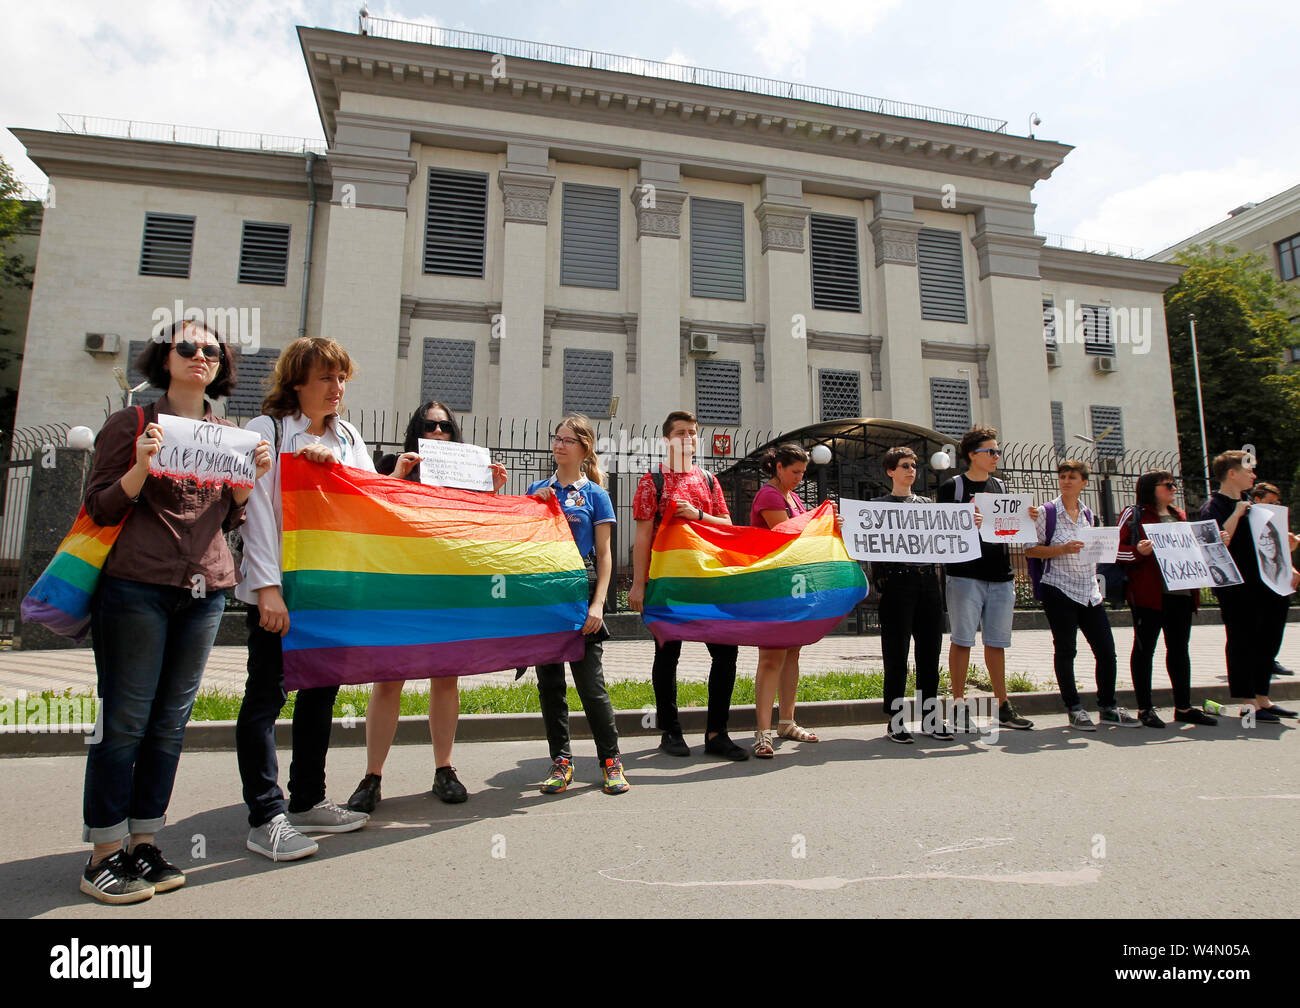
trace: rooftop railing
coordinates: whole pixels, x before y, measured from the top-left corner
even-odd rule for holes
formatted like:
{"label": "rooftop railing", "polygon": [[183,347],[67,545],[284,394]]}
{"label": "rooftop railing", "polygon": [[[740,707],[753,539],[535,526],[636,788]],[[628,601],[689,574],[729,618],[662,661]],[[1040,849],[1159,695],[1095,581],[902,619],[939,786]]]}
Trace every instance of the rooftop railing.
{"label": "rooftop railing", "polygon": [[480,51],[531,60],[657,78],[710,87],[740,91],[874,113],[916,119],[1005,134],[1007,121],[929,106],[896,101],[844,91],[748,75],[549,44],[360,15],[360,34],[443,47]]}
{"label": "rooftop railing", "polygon": [[1142,248],[1060,234],[1046,233],[1041,235],[1045,240],[1046,245],[1066,250],[1137,259],[1141,258]]}
{"label": "rooftop railing", "polygon": [[93,135],[280,153],[326,153],[327,145],[322,141],[303,138],[238,131],[80,115],[59,114],[60,128],[65,132]]}

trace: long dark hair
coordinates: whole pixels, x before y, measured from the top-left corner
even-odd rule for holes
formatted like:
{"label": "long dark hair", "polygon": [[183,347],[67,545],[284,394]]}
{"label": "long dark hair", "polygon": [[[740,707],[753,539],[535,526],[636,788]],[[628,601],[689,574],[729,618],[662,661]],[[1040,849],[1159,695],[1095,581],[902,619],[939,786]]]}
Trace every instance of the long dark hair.
{"label": "long dark hair", "polygon": [[1152,509],[1156,509],[1155,489],[1161,482],[1177,480],[1172,472],[1167,470],[1150,470],[1140,475],[1136,483],[1135,496],[1138,505]]}
{"label": "long dark hair", "polygon": [[439,401],[428,401],[419,407],[412,415],[407,426],[404,441],[404,452],[418,452],[418,441],[424,437],[424,427],[428,410],[432,408],[441,409],[446,415],[452,426],[451,441],[461,443],[463,439],[460,427],[452,411],[443,403]]}

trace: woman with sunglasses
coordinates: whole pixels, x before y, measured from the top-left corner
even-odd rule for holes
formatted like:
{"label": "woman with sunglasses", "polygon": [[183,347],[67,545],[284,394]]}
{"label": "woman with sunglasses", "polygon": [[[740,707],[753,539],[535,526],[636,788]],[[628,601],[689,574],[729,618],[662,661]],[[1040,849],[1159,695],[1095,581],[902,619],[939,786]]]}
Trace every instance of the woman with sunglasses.
{"label": "woman with sunglasses", "polygon": [[[396,733],[404,680],[374,683],[366,714],[367,770],[348,803],[352,811],[371,813],[381,799],[382,771]],[[451,757],[460,709],[458,676],[431,677],[428,720],[435,759],[435,775],[431,790],[442,802],[457,803],[468,800],[468,792],[458,778]],[[446,405],[436,400],[425,403],[413,413],[406,430],[402,454],[397,457],[392,476],[420,483],[419,441],[423,439],[462,443],[461,430]],[[508,474],[503,464],[491,463],[494,491],[498,493],[507,482]]]}
{"label": "woman with sunglasses", "polygon": [[[214,415],[208,399],[228,395],[236,380],[235,359],[224,350],[221,337],[199,322],[184,321],[154,339],[136,364],[163,396],[152,406],[127,408],[112,414],[99,434],[84,502],[88,515],[101,526],[123,525],[104,566],[92,604],[92,631],[103,737],[88,748],[83,801],[83,839],[95,845],[80,881],[81,892],[108,904],[134,903],[183,886],[185,874],[164,858],[154,839],[164,825],[190,712],[225,605],[225,590],[236,585],[234,565],[223,533],[241,525],[250,490],[151,473],[150,460],[163,446],[160,414],[231,426]],[[263,439],[254,451],[258,479],[271,468],[270,445]]]}
{"label": "woman with sunglasses", "polygon": [[1136,504],[1125,509],[1119,519],[1120,535],[1116,561],[1126,566],[1128,575],[1126,594],[1133,618],[1134,636],[1130,664],[1140,723],[1153,729],[1166,727],[1153,707],[1151,691],[1154,648],[1163,632],[1166,656],[1166,667],[1174,693],[1175,721],[1204,725],[1218,724],[1216,719],[1191,705],[1189,641],[1193,615],[1199,604],[1199,589],[1166,591],[1152,545],[1143,530],[1143,525],[1187,521],[1185,514],[1173,504],[1178,489],[1172,471],[1154,470],[1141,474],[1136,485]]}

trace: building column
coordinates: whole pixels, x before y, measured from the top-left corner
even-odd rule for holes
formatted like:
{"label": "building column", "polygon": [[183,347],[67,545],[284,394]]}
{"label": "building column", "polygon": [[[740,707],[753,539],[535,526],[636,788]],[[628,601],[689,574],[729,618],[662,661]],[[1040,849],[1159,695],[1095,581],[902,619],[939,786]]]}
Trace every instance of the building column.
{"label": "building column", "polygon": [[[1024,208],[982,207],[975,212],[976,229],[971,241],[976,250],[979,269],[977,291],[985,309],[980,315],[990,329],[979,334],[979,342],[992,346],[988,361],[990,406],[1002,440],[1051,444],[1053,440],[1047,364],[1043,341],[1039,255],[1044,239],[1035,234],[1033,206],[1027,204]],[[1005,430],[1000,408],[1001,398],[1014,396],[1017,428]]]}
{"label": "building column", "polygon": [[511,143],[507,148],[505,168],[497,174],[504,201],[504,223],[501,345],[499,355],[498,414],[540,419],[543,415],[542,365],[547,281],[547,232],[549,201],[556,178],[548,173],[549,148]]}
{"label": "building column", "polygon": [[[681,251],[680,214],[688,193],[681,187],[679,167],[676,163],[642,161],[631,198],[637,221],[638,322],[635,328],[635,354],[628,353],[628,373],[637,376],[627,386],[631,401],[620,415],[653,426],[670,411],[692,406],[682,402],[680,369]],[[629,348],[634,338],[629,332]]]}
{"label": "building column", "polygon": [[917,237],[922,224],[915,216],[912,196],[882,191],[873,199],[874,215],[868,226],[873,240],[876,277],[873,316],[875,327],[882,340],[883,399],[879,400],[886,416],[905,422],[930,426],[931,418],[922,362],[919,278],[917,267]]}
{"label": "building column", "polygon": [[760,310],[766,318],[765,368],[759,397],[767,416],[758,418],[758,424],[783,433],[811,423],[813,419],[806,333],[808,313],[811,307],[811,279],[806,257],[806,236],[811,208],[803,202],[801,180],[792,177],[766,176],[761,185],[761,200],[755,211],[760,228],[762,257]]}
{"label": "building column", "polygon": [[393,401],[396,379],[398,334],[401,322],[401,291],[408,189],[417,167],[410,155],[410,131],[340,122],[328,159],[333,185],[323,269],[312,283],[321,290],[320,334],[343,345],[358,366],[358,377],[345,397],[345,412],[364,410],[390,411],[400,406]]}

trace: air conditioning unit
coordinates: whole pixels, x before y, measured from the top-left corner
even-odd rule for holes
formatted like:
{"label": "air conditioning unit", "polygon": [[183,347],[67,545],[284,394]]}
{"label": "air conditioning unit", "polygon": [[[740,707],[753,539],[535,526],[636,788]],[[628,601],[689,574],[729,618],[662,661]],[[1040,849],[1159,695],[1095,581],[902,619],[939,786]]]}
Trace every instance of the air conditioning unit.
{"label": "air conditioning unit", "polygon": [[1053,369],[1061,367],[1061,356],[1059,350],[1046,350],[1047,368]]}
{"label": "air conditioning unit", "polygon": [[1109,356],[1098,356],[1094,358],[1094,367],[1097,373],[1110,373],[1116,371],[1116,358]]}
{"label": "air conditioning unit", "polygon": [[694,354],[716,354],[718,347],[718,338],[716,334],[698,333],[693,332],[690,336],[690,352]]}
{"label": "air conditioning unit", "polygon": [[85,333],[84,340],[84,351],[93,354],[115,355],[120,349],[120,335],[115,333]]}

